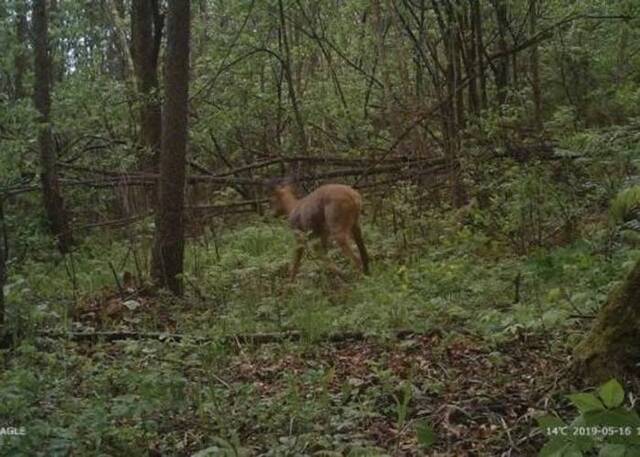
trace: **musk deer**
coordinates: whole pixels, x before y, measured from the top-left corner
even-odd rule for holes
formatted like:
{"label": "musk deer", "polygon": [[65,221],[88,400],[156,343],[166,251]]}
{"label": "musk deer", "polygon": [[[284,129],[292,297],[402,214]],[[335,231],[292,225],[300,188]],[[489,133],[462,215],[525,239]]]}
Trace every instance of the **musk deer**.
{"label": "musk deer", "polygon": [[[296,246],[293,260],[290,271],[290,280],[293,281],[298,271],[305,247],[305,235],[309,233],[320,238],[321,255],[325,260],[329,240],[334,240],[345,256],[353,262],[357,269],[367,274],[369,273],[369,258],[364,243],[359,223],[359,219],[362,205],[362,199],[359,193],[348,185],[334,184],[329,184],[321,186],[303,198],[298,199],[291,184],[287,182],[280,182],[271,185],[272,194],[271,199],[272,208],[277,216],[287,216],[289,224],[296,234]],[[360,258],[356,256],[350,245],[352,237],[358,247]]]}

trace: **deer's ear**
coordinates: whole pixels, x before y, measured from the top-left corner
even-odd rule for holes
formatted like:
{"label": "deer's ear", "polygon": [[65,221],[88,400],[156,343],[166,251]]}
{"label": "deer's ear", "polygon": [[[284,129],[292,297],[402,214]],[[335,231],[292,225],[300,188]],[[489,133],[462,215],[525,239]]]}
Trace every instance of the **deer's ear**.
{"label": "deer's ear", "polygon": [[276,178],[270,178],[272,179],[267,179],[263,181],[263,187],[269,192],[275,192],[278,187],[279,187],[280,183],[280,179]]}

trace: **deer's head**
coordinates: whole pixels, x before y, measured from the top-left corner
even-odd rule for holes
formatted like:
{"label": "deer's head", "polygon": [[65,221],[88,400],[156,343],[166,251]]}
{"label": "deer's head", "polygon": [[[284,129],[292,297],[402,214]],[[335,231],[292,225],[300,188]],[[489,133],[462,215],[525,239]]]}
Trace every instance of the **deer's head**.
{"label": "deer's head", "polygon": [[278,180],[269,182],[268,187],[270,191],[270,206],[275,216],[283,216],[288,215],[295,205],[297,201],[295,194],[293,185],[289,179],[282,180]]}

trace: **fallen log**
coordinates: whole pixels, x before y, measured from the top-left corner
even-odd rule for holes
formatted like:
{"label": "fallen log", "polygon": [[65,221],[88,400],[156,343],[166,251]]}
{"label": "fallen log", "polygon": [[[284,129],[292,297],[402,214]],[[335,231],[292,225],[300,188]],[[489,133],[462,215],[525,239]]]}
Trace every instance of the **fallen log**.
{"label": "fallen log", "polygon": [[[111,342],[125,340],[192,341],[196,343],[219,342],[238,345],[245,344],[257,345],[290,341],[299,341],[304,339],[304,334],[298,331],[293,331],[242,334],[222,336],[217,338],[192,335],[167,333],[163,332],[109,331],[83,332],[64,332],[42,331],[37,333],[37,337],[55,339],[66,339],[71,341],[95,343],[102,342]],[[359,331],[344,331],[346,332],[330,333],[318,336],[317,340],[327,342],[335,343],[353,340],[360,341],[378,336]],[[437,331],[426,333],[417,332],[412,330],[405,329],[392,332],[392,337],[396,339],[405,340],[415,336],[432,336],[440,333]]]}

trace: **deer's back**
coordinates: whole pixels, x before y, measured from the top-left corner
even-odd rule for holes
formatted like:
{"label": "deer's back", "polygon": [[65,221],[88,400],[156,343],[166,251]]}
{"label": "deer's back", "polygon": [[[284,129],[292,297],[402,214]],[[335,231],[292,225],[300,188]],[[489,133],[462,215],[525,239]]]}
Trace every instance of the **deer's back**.
{"label": "deer's back", "polygon": [[303,198],[299,200],[298,204],[289,217],[289,222],[293,228],[305,231],[312,231],[317,234],[328,231],[350,230],[353,225],[357,223],[362,204],[361,196],[357,191],[349,186],[338,184],[327,184],[318,188]]}

